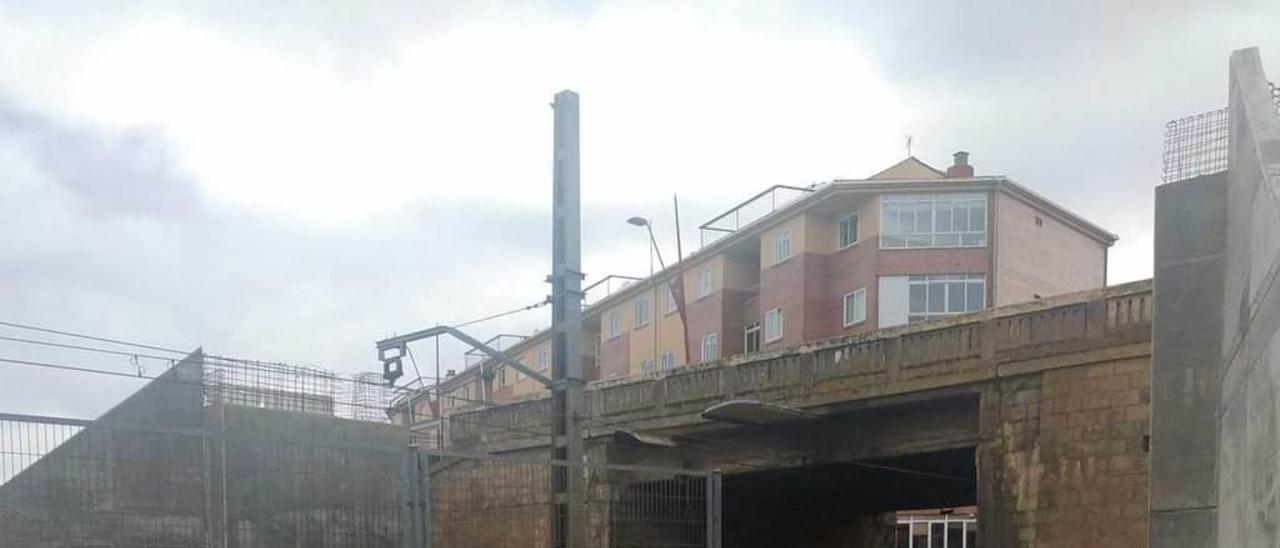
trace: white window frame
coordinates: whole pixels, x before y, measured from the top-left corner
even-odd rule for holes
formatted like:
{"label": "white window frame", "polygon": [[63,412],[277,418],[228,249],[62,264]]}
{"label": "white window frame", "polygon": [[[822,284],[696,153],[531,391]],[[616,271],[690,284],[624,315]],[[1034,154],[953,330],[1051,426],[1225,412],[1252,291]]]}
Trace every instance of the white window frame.
{"label": "white window frame", "polygon": [[[767,344],[782,339],[785,331],[785,320],[782,308],[780,307],[766,311],[763,323],[763,343]],[[771,316],[773,322],[771,325]]]}
{"label": "white window frame", "polygon": [[[948,248],[978,248],[987,246],[989,238],[989,195],[980,193],[920,193],[913,194],[885,195],[881,197],[880,212],[881,219],[879,240],[881,249]],[[956,211],[964,211],[964,229],[958,229]],[[910,213],[911,227],[903,227],[900,222]],[[971,215],[970,208],[980,205],[981,213],[975,216]],[[972,228],[979,220],[983,226],[980,230]],[[921,225],[925,225],[925,230],[921,230]]]}
{"label": "white window frame", "polygon": [[635,314],[635,329],[639,329],[650,324],[651,313],[650,300],[648,296],[635,298],[633,306]]}
{"label": "white window frame", "polygon": [[[852,246],[860,241],[859,228],[859,212],[851,212],[842,217],[837,220],[837,237],[838,249],[844,249]],[[847,242],[843,241],[846,234],[845,226],[852,226],[853,238]]]}
{"label": "white window frame", "polygon": [[[953,273],[949,274],[908,275],[908,323],[935,320],[943,317],[974,312],[985,309],[987,305],[987,278],[985,274],[977,273]],[[951,293],[959,285],[964,294],[965,305],[963,309],[955,310],[951,308]],[[936,308],[932,306],[931,286],[941,286],[941,295],[942,303]],[[913,288],[923,286],[922,292],[925,300],[917,306],[912,302]],[[976,303],[971,303],[969,288],[973,285],[981,286],[981,294],[975,297]]]}
{"label": "white window frame", "polygon": [[608,321],[608,330],[607,335],[610,340],[618,338],[621,336],[621,331],[620,312],[616,310],[609,312]]}
{"label": "white window frame", "polygon": [[664,305],[664,314],[668,315],[677,312],[678,308],[675,297],[670,285],[667,283],[666,290],[666,297]]}
{"label": "white window frame", "polygon": [[[864,287],[848,293],[843,296],[842,301],[842,318],[844,327],[849,327],[866,321],[867,317],[866,288]],[[850,319],[850,298],[853,297],[856,305],[859,301],[861,305],[861,315],[857,314],[857,307],[854,308],[854,317]]]}
{"label": "white window frame", "polygon": [[655,372],[654,361],[649,359],[645,359],[641,361],[641,374],[646,375],[652,374]]}
{"label": "white window frame", "polygon": [[537,361],[538,371],[545,372],[548,370],[550,361],[549,356],[549,348],[545,345],[538,347]]}
{"label": "white window frame", "polygon": [[719,353],[718,334],[714,331],[703,336],[701,340],[700,353],[702,363],[709,362],[719,359]]}
{"label": "white window frame", "polygon": [[791,229],[788,227],[779,230],[774,237],[774,248],[773,265],[777,265],[791,258],[792,254],[792,246]]}
{"label": "white window frame", "polygon": [[698,274],[698,298],[704,298],[710,295],[713,290],[713,276],[710,268],[702,268]]}
{"label": "white window frame", "polygon": [[663,352],[660,357],[660,369],[664,371],[673,369],[675,365],[674,356],[673,352]]}
{"label": "white window frame", "polygon": [[[744,353],[751,353],[760,351],[762,344],[762,328],[760,322],[752,322],[744,328],[743,345]],[[756,338],[756,348],[752,349],[749,343],[752,334],[755,334]]]}

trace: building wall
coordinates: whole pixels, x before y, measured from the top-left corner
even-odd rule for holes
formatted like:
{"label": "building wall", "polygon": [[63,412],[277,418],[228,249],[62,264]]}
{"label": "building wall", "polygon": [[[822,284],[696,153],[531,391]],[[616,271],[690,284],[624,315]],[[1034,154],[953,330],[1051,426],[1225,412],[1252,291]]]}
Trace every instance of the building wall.
{"label": "building wall", "polygon": [[[1011,196],[988,192],[988,245],[980,248],[879,249],[880,195],[847,195],[815,204],[714,255],[704,257],[684,270],[688,339],[678,314],[665,312],[665,286],[626,289],[628,297],[588,313],[599,321],[600,331],[589,335],[599,341],[600,355],[589,358],[594,378],[620,378],[642,374],[642,362],[652,360],[659,370],[663,353],[672,352],[677,366],[704,361],[701,354],[703,336],[715,332],[719,341],[719,358],[744,352],[744,327],[753,322],[763,323],[765,312],[779,307],[785,320],[781,339],[761,342],[765,350],[877,329],[881,310],[880,279],[885,276],[962,273],[987,275],[987,306],[1102,285],[1106,247]],[[844,326],[844,295],[859,289],[866,289],[866,321]],[[840,250],[838,243],[838,220],[855,209],[859,215],[859,242]],[[499,398],[517,398],[544,390],[530,379],[497,389]],[[780,262],[774,260],[776,236],[784,229],[791,232],[791,257]],[[635,301],[642,294],[650,300],[651,316],[649,325],[635,326]],[[712,294],[698,297],[698,280],[702,270],[711,272]],[[619,315],[620,337],[609,338],[608,319],[615,312]],[[999,264],[999,272],[991,272],[993,263]],[[1043,226],[1034,226],[1038,215]]]}
{"label": "building wall", "polygon": [[[725,278],[725,256],[716,255],[694,265],[685,272],[686,312],[689,324],[688,334],[689,340],[690,363],[699,363],[703,361],[701,354],[701,343],[703,336],[709,333],[716,333],[722,348],[726,337],[724,332]],[[710,269],[712,279],[711,294],[699,298],[698,291],[699,272],[704,269]]]}
{"label": "building wall", "polygon": [[996,306],[1032,300],[1036,295],[1045,296],[1104,286],[1107,247],[1103,244],[1015,197],[1005,193],[996,193],[994,200],[996,239],[996,280],[994,302]]}
{"label": "building wall", "polygon": [[[661,355],[670,351],[674,357],[676,366],[683,365],[684,361],[683,330],[678,310],[666,311],[666,299],[668,287],[663,281],[639,294],[648,298],[650,302],[650,320],[647,325],[631,328],[626,376],[643,374],[642,361],[653,360],[655,369],[661,366]],[[623,309],[632,316],[633,324],[635,311],[634,306],[638,296],[630,299],[623,305]]]}

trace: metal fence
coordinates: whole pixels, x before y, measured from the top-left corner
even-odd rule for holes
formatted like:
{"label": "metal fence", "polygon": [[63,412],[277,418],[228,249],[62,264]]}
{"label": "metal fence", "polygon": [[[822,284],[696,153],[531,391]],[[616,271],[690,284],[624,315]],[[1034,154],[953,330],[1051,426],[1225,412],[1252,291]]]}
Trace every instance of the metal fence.
{"label": "metal fence", "polygon": [[701,548],[720,547],[720,478],[719,474],[668,468],[620,465],[575,463],[423,449],[419,454],[423,515],[423,534],[433,548],[564,546],[569,532],[553,518],[552,480],[558,475],[573,476],[581,482],[585,504],[579,509],[584,525],[585,546]]}
{"label": "metal fence", "polygon": [[714,218],[699,226],[700,245],[704,247],[765,217],[814,191],[817,186],[803,187],[784,185],[773,185]]}
{"label": "metal fence", "polygon": [[581,480],[584,546],[702,548],[719,546],[719,474],[654,467],[560,462],[419,449],[405,428],[317,416],[308,413],[214,404],[178,421],[182,426],[80,420],[16,414],[0,414],[0,548],[134,548],[191,547],[262,548],[284,546],[374,548],[429,545],[436,548],[562,546],[567,532],[552,520],[552,480],[558,476]]}
{"label": "metal fence", "polygon": [[392,548],[400,545],[400,512],[398,464],[404,438],[392,427],[316,418],[297,413],[218,407],[207,426],[188,428],[9,414],[0,415],[0,548],[51,548],[78,547],[121,548],[200,547],[249,548],[287,546]]}
{"label": "metal fence", "polygon": [[205,523],[209,507],[205,495],[206,477],[203,455],[203,438],[201,433],[171,428],[162,430],[121,425],[107,427],[87,421],[8,414],[0,415],[0,548],[108,547],[183,547],[204,545],[206,534]]}

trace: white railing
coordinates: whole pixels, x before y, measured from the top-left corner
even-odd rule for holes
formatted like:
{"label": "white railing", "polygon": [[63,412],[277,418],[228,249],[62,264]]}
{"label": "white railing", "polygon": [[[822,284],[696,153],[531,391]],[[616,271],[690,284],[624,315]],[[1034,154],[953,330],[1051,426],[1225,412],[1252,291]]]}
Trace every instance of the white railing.
{"label": "white railing", "polygon": [[[895,546],[903,546],[899,536],[905,534],[907,548],[969,548],[973,546],[969,541],[970,532],[977,532],[977,519],[973,516],[957,516],[944,514],[937,516],[899,516],[898,521],[898,527],[895,532]],[[952,530],[959,532],[959,543],[951,543],[950,539]],[[922,535],[924,540],[917,543],[917,534]],[[934,534],[940,528],[941,534]],[[935,543],[935,536],[940,538]]]}

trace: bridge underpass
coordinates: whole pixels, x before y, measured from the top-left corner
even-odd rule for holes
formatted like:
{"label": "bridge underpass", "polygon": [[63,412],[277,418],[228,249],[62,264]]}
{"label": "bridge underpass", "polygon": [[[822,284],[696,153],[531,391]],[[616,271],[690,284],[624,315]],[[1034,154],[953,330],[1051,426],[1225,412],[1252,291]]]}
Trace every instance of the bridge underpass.
{"label": "bridge underpass", "polygon": [[[892,546],[876,535],[892,526],[888,511],[976,505],[982,546],[1140,546],[1146,544],[1148,450],[1150,429],[1151,283],[1137,282],[930,322],[680,369],[654,376],[591,383],[587,391],[588,458],[594,462],[653,465],[724,472],[725,546]],[[446,425],[451,446],[487,452],[544,455],[550,405],[543,399],[450,415]],[[741,399],[799,411],[810,419],[768,424],[744,424],[707,420],[704,410]],[[964,489],[921,473],[971,478]]]}
{"label": "bridge underpass", "polygon": [[798,468],[779,469],[728,475],[724,479],[724,545],[747,548],[795,545],[819,548],[893,547],[897,511],[971,507],[976,504],[974,447],[857,463],[828,463]]}
{"label": "bridge underpass", "polygon": [[936,391],[907,398],[892,398],[810,419],[751,424],[713,422],[680,431],[652,432],[640,439],[618,436],[608,446],[609,461],[723,471],[724,545],[749,548],[794,545],[837,548],[893,547],[896,511],[969,508],[977,505],[976,451],[979,443],[979,394]]}

